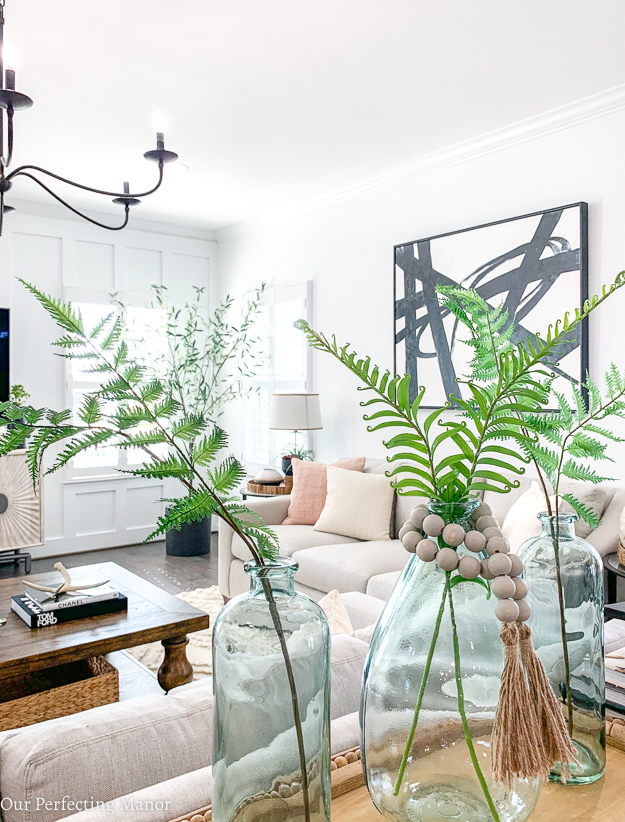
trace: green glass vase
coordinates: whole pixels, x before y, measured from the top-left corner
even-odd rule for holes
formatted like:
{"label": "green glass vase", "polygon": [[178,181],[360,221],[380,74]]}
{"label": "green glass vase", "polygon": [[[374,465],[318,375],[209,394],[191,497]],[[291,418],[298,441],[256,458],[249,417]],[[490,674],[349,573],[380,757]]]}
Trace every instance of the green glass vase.
{"label": "green glass vase", "polygon": [[[503,647],[499,637],[500,623],[494,615],[495,599],[481,582],[464,582],[447,589],[451,577],[434,562],[423,563],[415,554],[409,562],[386,607],[374,633],[365,670],[361,709],[361,746],[368,789],[378,810],[391,822],[485,822],[521,822],[530,815],[540,791],[540,780],[514,780],[509,790],[494,779],[491,770],[491,737],[504,661]],[[454,505],[430,501],[427,508],[442,517],[445,523],[456,522],[468,529],[468,515],[478,505],[478,500]],[[461,556],[471,553],[462,545],[456,549]],[[428,673],[428,659],[433,649]]]}
{"label": "green glass vase", "polygon": [[[603,641],[604,583],[601,558],[595,548],[575,533],[576,514],[568,513],[557,516],[542,512],[539,516],[542,526],[541,534],[526,541],[517,552],[525,566],[524,576],[529,586],[528,602],[532,609],[531,625],[535,647],[569,724],[569,730],[576,748],[576,762],[570,765],[571,772],[570,783],[579,784],[594,782],[603,775],[606,763],[604,645]],[[560,592],[564,611],[565,627],[563,638],[561,621]],[[552,771],[551,780],[560,781],[560,766]]]}
{"label": "green glass vase", "polygon": [[[294,590],[294,577],[299,564],[290,558],[278,558],[268,565],[260,566],[250,560],[244,567],[250,578],[250,591],[229,601],[216,619],[213,631],[213,821],[221,822],[330,822],[330,758],[329,735],[330,701],[330,635],[327,619],[317,603]],[[290,683],[281,642],[276,629],[276,611],[281,626],[292,672]],[[292,684],[295,688],[301,725],[303,752],[295,725]],[[302,776],[302,757],[305,762],[307,785]],[[271,610],[268,595],[274,600],[275,610]]]}

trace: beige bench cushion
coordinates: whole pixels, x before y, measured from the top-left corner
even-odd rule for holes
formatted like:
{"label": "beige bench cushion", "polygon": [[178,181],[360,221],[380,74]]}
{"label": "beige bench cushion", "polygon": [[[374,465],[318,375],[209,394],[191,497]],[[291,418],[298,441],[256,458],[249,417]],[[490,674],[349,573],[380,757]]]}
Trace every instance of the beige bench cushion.
{"label": "beige bench cushion", "polygon": [[[314,531],[311,525],[279,525],[271,527],[278,538],[280,547],[280,555],[290,557],[295,553],[304,549],[321,545],[357,543],[358,540],[348,537]],[[238,535],[234,534],[232,540],[232,554],[237,558],[243,561],[251,560],[251,555],[247,547]]]}
{"label": "beige bench cushion", "polygon": [[298,552],[296,557],[299,564],[297,579],[301,584],[323,590],[338,589],[341,594],[351,591],[366,592],[367,584],[371,577],[380,574],[403,569],[408,555],[398,539],[387,541],[372,541],[349,545],[338,544],[309,548]]}

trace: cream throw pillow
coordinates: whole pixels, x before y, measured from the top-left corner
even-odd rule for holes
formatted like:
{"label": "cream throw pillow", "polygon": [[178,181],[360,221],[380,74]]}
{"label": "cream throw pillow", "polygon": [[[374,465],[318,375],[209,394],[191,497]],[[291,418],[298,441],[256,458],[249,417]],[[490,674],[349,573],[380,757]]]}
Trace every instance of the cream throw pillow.
{"label": "cream throw pillow", "polygon": [[329,624],[331,634],[340,633],[347,634],[351,634],[353,630],[350,618],[343,602],[341,601],[338,589],[334,589],[324,596],[318,603],[324,612]]}
{"label": "cream throw pillow", "polygon": [[[510,508],[505,518],[502,528],[503,535],[510,543],[512,553],[516,553],[521,545],[528,539],[537,537],[542,529],[538,514],[547,510],[546,500],[543,492],[537,482],[533,481],[530,487]],[[570,481],[561,482],[561,493],[572,493],[578,500],[591,508],[599,518],[602,515],[606,499],[606,490],[590,483],[581,483]],[[575,526],[576,535],[584,539],[593,531],[586,522],[580,519]],[[561,502],[561,512],[572,512],[573,510],[567,502]],[[555,503],[555,498],[551,495],[550,500],[552,507]]]}
{"label": "cream throw pillow", "polygon": [[390,540],[390,522],[394,498],[394,491],[387,476],[378,474],[368,474],[351,471],[329,465],[327,469],[327,495],[324,508],[313,530],[337,534],[363,540]]}

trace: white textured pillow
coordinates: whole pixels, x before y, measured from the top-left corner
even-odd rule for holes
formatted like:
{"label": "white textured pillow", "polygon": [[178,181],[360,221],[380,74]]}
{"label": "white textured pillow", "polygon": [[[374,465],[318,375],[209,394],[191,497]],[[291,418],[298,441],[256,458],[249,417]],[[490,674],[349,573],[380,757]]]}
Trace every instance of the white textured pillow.
{"label": "white textured pillow", "polygon": [[[510,508],[505,518],[502,528],[503,535],[510,543],[511,551],[516,553],[521,545],[528,539],[540,535],[542,528],[537,514],[547,510],[545,496],[537,482],[533,481],[530,487]],[[602,514],[606,498],[606,490],[589,483],[580,483],[568,481],[561,483],[560,493],[571,493],[580,501],[592,509],[599,518]],[[577,535],[582,538],[586,538],[592,530],[586,522],[580,519],[576,522],[575,529]],[[561,512],[569,512],[573,510],[567,502],[561,502]],[[550,500],[552,508],[555,504],[555,498],[551,495]]]}
{"label": "white textured pillow", "polygon": [[334,589],[325,595],[318,603],[326,615],[330,629],[331,634],[339,633],[350,634],[354,631],[346,608],[340,598],[338,589]]}
{"label": "white textured pillow", "polygon": [[327,471],[327,495],[324,508],[313,529],[319,531],[337,534],[363,540],[389,540],[390,523],[394,497],[394,490],[391,486],[389,478],[384,475],[360,473],[329,465]]}

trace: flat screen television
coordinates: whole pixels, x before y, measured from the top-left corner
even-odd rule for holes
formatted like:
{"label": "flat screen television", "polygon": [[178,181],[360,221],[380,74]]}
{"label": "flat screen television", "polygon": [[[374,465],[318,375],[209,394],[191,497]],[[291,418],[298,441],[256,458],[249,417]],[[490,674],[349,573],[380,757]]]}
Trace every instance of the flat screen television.
{"label": "flat screen television", "polygon": [[0,401],[4,402],[9,399],[10,385],[10,354],[9,345],[10,341],[9,334],[9,309],[0,309]]}

